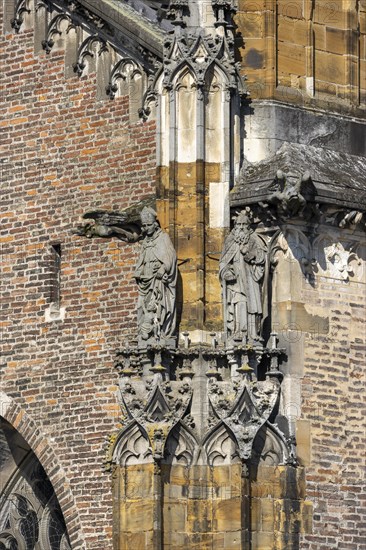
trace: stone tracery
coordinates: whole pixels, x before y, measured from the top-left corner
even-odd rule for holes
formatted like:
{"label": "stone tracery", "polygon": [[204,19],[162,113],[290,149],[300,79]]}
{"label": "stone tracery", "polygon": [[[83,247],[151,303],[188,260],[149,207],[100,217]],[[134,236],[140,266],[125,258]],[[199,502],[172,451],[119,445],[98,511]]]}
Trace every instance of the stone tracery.
{"label": "stone tracery", "polygon": [[39,550],[70,550],[71,548],[63,516],[53,488],[44,470],[36,457],[22,438],[3,419],[0,423],[0,462],[2,467],[3,485],[0,497],[0,550],[7,550],[34,549]]}

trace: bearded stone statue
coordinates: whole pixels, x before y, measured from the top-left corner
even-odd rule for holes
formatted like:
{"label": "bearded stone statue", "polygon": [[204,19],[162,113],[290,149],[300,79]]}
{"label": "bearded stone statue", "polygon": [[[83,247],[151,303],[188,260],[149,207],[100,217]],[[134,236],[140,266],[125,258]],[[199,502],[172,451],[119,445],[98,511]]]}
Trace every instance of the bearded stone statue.
{"label": "bearded stone statue", "polygon": [[225,331],[229,340],[252,342],[260,339],[260,327],[262,315],[262,283],[265,271],[266,255],[265,245],[261,239],[256,235],[251,227],[251,221],[249,215],[246,211],[242,211],[237,218],[233,229],[226,239],[220,261],[219,274],[223,295]]}

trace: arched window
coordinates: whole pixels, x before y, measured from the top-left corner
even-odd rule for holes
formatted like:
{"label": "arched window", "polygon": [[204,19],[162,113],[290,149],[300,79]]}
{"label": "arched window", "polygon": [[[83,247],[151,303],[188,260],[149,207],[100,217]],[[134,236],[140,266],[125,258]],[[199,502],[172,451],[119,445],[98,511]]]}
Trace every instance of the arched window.
{"label": "arched window", "polygon": [[38,459],[21,435],[4,419],[0,418],[0,464],[1,478],[0,485],[0,550],[67,550],[71,549],[63,516],[55,493],[51,483]]}

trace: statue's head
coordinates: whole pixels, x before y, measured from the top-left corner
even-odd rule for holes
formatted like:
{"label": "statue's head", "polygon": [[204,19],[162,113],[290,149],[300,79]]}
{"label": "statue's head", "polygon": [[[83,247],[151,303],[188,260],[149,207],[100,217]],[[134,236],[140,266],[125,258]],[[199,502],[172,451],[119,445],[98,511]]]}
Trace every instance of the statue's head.
{"label": "statue's head", "polygon": [[235,222],[235,226],[248,227],[252,223],[251,214],[250,212],[245,209],[238,214],[238,215]]}
{"label": "statue's head", "polygon": [[142,232],[149,236],[153,235],[156,230],[159,226],[157,219],[157,213],[150,207],[144,207],[140,215],[142,230]]}
{"label": "statue's head", "polygon": [[237,242],[241,242],[246,236],[252,232],[251,225],[252,221],[251,212],[245,209],[240,212],[236,218],[234,227],[233,232],[234,237]]}

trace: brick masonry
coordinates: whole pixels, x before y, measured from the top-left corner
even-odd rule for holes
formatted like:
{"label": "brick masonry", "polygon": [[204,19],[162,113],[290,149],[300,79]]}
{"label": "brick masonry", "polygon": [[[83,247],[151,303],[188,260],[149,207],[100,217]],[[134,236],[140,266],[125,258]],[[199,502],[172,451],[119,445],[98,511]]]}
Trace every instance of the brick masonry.
{"label": "brick masonry", "polygon": [[[334,273],[317,274],[314,279],[307,281],[299,271],[297,275],[291,268],[298,262],[288,262],[283,271],[280,261],[278,283],[280,287],[287,287],[286,272],[290,273],[293,287],[290,291],[292,298],[282,302],[285,310],[281,311],[280,300],[275,304],[277,328],[283,343],[293,353],[289,360],[289,367],[301,393],[300,401],[290,400],[287,405],[287,412],[297,423],[297,440],[300,463],[306,468],[305,483],[305,499],[313,504],[312,530],[300,535],[300,548],[306,550],[346,549],[360,550],[364,549],[365,503],[364,448],[365,442],[364,363],[366,347],[366,323],[365,314],[366,298],[365,259],[364,252],[359,248],[359,262],[346,281]],[[321,233],[325,228],[319,227]]]}
{"label": "brick masonry", "polygon": [[[314,504],[313,534],[304,536],[301,548],[312,550],[324,550],[329,548],[363,550],[365,543],[365,466],[363,450],[366,442],[365,434],[364,369],[364,360],[366,348],[365,308],[366,304],[365,274],[360,283],[353,281],[347,283],[337,280],[320,280],[317,293],[320,298],[319,307],[329,315],[329,331],[327,335],[315,334],[306,341],[305,366],[305,375],[302,382],[303,396],[302,418],[309,422],[311,438],[311,462],[307,468],[307,496]],[[310,303],[314,301],[314,292],[307,292],[306,298]]]}
{"label": "brick masonry", "polygon": [[[118,428],[120,411],[116,396],[117,377],[113,368],[114,352],[135,325],[136,288],[132,278],[137,248],[114,240],[89,240],[71,234],[85,212],[101,209],[120,210],[152,194],[155,188],[155,122],[130,122],[127,97],[97,100],[95,72],[79,79],[76,75],[65,79],[64,51],[34,54],[33,30],[28,30],[17,34],[0,34],[1,65],[3,76],[0,110],[1,142],[1,221],[0,244],[1,266],[1,389],[15,401],[19,416],[26,414],[28,421],[16,421],[15,426],[30,443],[30,432],[37,430],[41,442],[33,447],[51,479],[64,511],[73,548],[111,549],[112,525],[111,478],[103,469],[104,447],[106,435]],[[66,309],[64,320],[45,321],[45,313],[51,301],[53,260],[51,246],[55,243],[61,243],[61,307]],[[86,541],[79,542],[82,533]]]}

